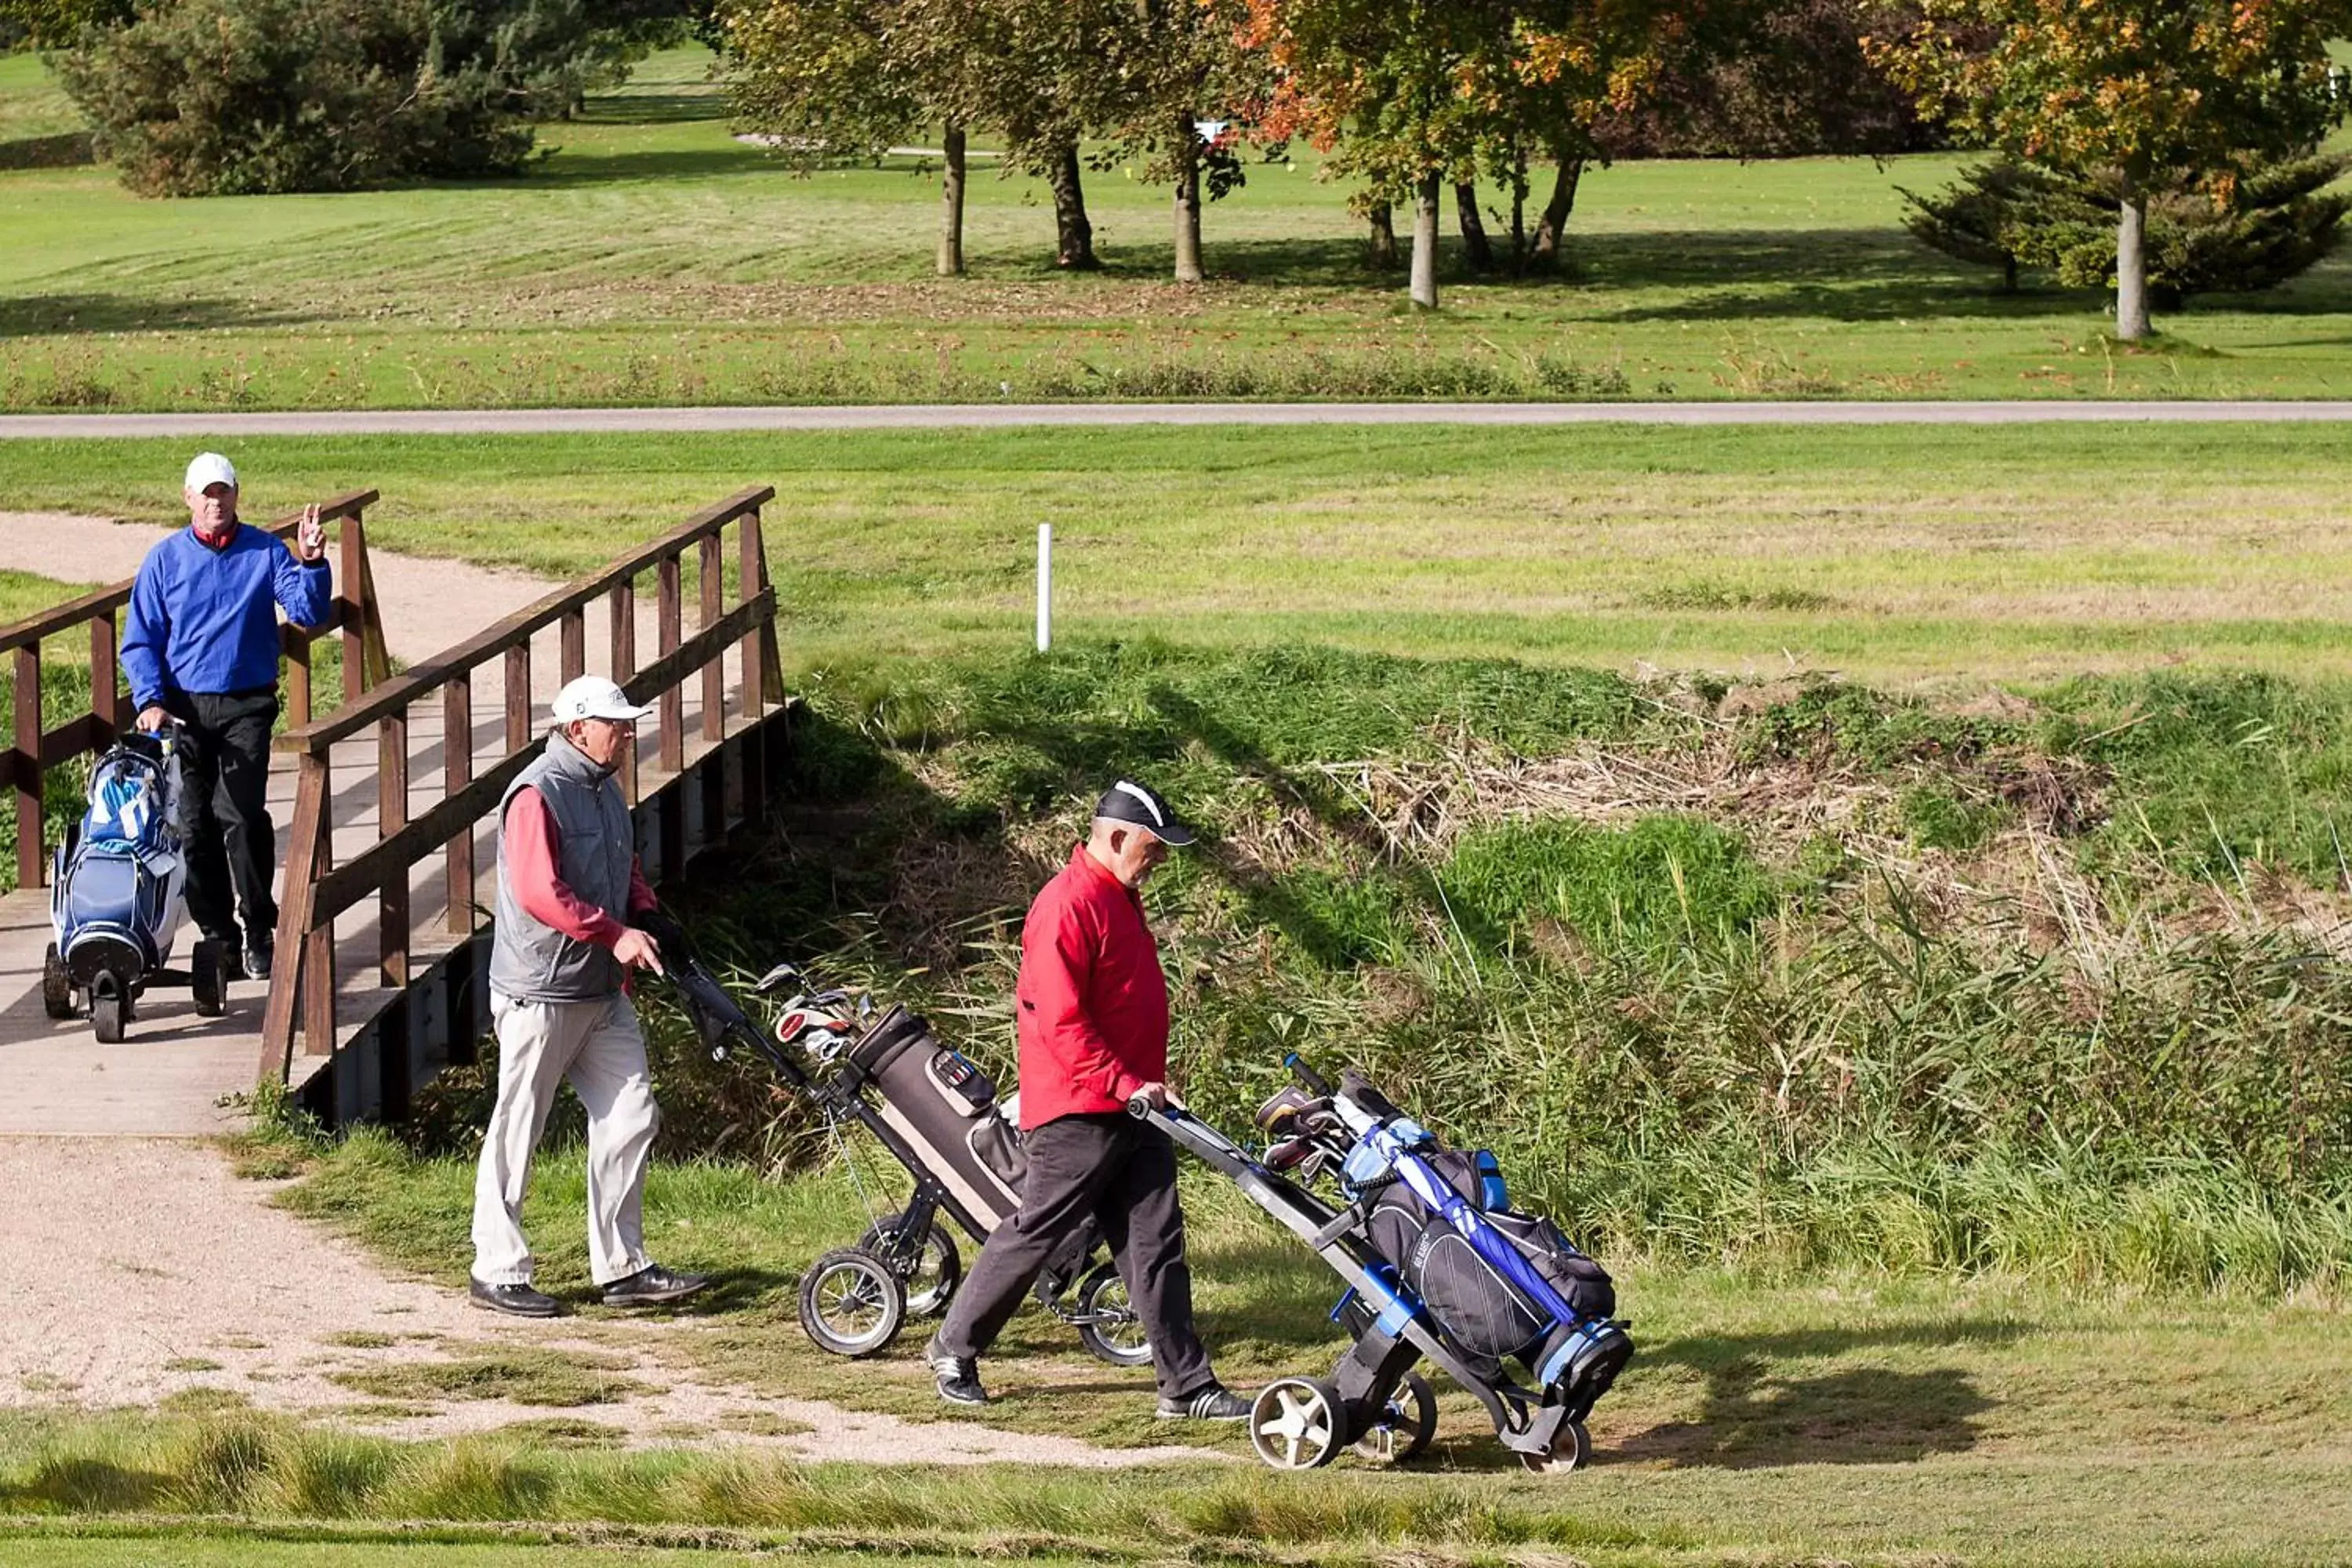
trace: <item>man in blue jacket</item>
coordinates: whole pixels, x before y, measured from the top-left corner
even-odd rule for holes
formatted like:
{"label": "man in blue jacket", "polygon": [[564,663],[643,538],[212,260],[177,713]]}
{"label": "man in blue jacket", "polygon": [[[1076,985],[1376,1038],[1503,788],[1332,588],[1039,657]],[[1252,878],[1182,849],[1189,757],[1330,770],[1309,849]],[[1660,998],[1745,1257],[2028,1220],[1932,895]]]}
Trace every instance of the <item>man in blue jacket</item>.
{"label": "man in blue jacket", "polygon": [[190,463],[183,489],[192,525],[152,547],[135,577],[121,653],[142,730],[154,731],[170,716],[186,727],[186,905],[203,936],[239,953],[237,917],[243,918],[243,973],[259,980],[269,977],[277,912],[272,891],[275,863],[274,828],[266,805],[269,740],[278,710],[279,609],[298,626],[316,626],[328,616],[332,585],[317,506],[305,510],[290,549],[266,531],[239,523],[236,476],[227,458],[207,451]]}

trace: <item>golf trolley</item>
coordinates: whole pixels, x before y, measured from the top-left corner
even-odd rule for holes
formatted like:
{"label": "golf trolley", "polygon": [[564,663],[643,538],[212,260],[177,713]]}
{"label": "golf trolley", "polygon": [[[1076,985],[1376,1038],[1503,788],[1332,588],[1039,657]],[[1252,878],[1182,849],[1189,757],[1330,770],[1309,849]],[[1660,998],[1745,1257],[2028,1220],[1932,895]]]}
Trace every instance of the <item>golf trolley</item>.
{"label": "golf trolley", "polygon": [[[1328,1465],[1346,1447],[1380,1462],[1409,1459],[1433,1438],[1437,1415],[1435,1391],[1413,1366],[1424,1358],[1481,1401],[1501,1442],[1532,1471],[1576,1469],[1591,1456],[1585,1417],[1633,1353],[1605,1272],[1569,1244],[1549,1220],[1510,1210],[1491,1155],[1441,1152],[1433,1138],[1352,1071],[1336,1089],[1294,1053],[1286,1059],[1298,1081],[1266,1102],[1255,1120],[1274,1141],[1262,1160],[1181,1107],[1156,1108],[1139,1096],[1128,1109],[1234,1183],[1248,1198],[1307,1245],[1349,1288],[1331,1314],[1355,1342],[1328,1377],[1282,1377],[1259,1391],[1247,1423],[1254,1449],[1269,1467],[1297,1470]],[[1337,1180],[1343,1203],[1337,1205],[1304,1184],[1328,1173]],[[1503,1365],[1507,1357],[1525,1366],[1533,1387],[1520,1382]]]}
{"label": "golf trolley", "polygon": [[158,986],[188,986],[200,1016],[224,1014],[234,954],[228,944],[201,938],[193,944],[187,969],[174,968],[171,961],[184,908],[186,858],[183,838],[184,734],[177,720],[167,720],[158,731],[128,733],[114,742],[92,766],[84,816],[71,826],[52,863],[50,906],[54,940],[46,949],[42,978],[43,1009],[54,1020],[87,1017],[100,1043],[120,1043],[142,993]]}
{"label": "golf trolley", "polygon": [[[894,1342],[908,1317],[944,1315],[963,1277],[961,1256],[948,1221],[978,1245],[1017,1210],[1025,1163],[1011,1109],[979,1067],[935,1039],[922,1017],[894,1005],[875,1019],[870,1001],[833,990],[800,994],[801,973],[781,963],[756,982],[760,995],[789,994],[772,1034],[757,1026],[711,973],[680,946],[674,958],[666,944],[667,975],[715,1060],[738,1045],[761,1056],[794,1093],[815,1105],[856,1186],[870,1224],[856,1245],[823,1253],[803,1275],[798,1310],[803,1331],[824,1351],[856,1359],[877,1354]],[[1041,1307],[1073,1327],[1090,1353],[1115,1366],[1146,1366],[1152,1352],[1120,1279],[1089,1224],[1051,1258],[1032,1292]],[[860,1127],[905,1168],[914,1184],[907,1203],[888,1212],[870,1195],[847,1132]]]}

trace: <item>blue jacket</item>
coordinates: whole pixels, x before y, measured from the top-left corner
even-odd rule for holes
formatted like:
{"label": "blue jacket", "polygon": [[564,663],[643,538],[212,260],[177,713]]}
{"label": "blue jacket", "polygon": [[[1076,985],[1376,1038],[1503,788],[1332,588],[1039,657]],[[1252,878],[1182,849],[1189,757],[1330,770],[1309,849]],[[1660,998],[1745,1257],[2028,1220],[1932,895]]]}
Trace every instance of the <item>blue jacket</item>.
{"label": "blue jacket", "polygon": [[301,626],[315,626],[328,618],[332,574],[325,562],[306,565],[268,531],[240,523],[225,547],[215,550],[201,542],[191,526],[159,542],[147,554],[134,580],[120,656],[137,707],[160,704],[167,693],[226,693],[276,687],[281,647],[275,609],[282,605],[289,620]]}

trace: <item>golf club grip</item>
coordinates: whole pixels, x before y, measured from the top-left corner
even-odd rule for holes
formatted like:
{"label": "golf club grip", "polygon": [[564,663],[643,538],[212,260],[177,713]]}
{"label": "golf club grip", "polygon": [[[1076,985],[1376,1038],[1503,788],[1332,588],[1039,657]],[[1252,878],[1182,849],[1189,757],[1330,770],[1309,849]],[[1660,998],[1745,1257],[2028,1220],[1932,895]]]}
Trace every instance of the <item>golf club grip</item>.
{"label": "golf club grip", "polygon": [[1331,1085],[1306,1061],[1298,1052],[1293,1051],[1286,1055],[1285,1063],[1301,1086],[1316,1096],[1328,1099],[1333,1092]]}

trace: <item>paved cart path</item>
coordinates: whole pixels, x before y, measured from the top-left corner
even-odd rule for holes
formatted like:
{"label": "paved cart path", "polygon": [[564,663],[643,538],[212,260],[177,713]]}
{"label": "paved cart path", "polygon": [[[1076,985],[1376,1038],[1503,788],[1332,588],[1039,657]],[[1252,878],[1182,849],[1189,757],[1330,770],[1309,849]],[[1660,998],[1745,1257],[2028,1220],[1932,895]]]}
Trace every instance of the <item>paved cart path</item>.
{"label": "paved cart path", "polygon": [[2246,401],[1982,402],[1438,403],[1137,403],[310,412],[0,416],[0,438],[136,437],[285,435],[637,433],[1150,425],[1429,425],[1545,426],[1627,422],[1663,425],[2005,425],[2046,422],[2352,422],[2352,401]]}

